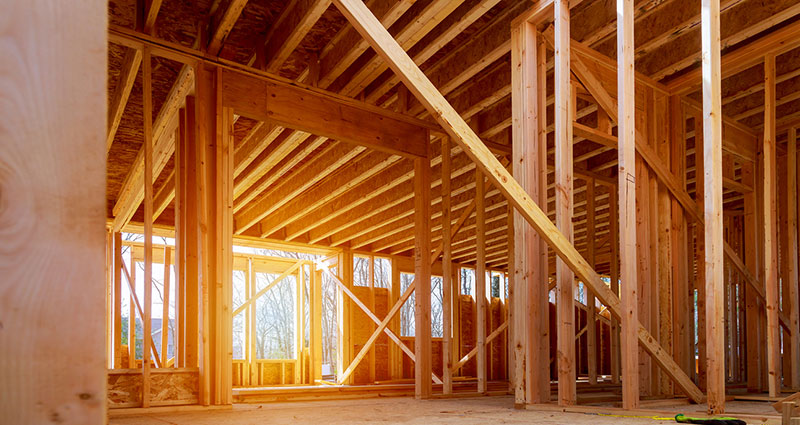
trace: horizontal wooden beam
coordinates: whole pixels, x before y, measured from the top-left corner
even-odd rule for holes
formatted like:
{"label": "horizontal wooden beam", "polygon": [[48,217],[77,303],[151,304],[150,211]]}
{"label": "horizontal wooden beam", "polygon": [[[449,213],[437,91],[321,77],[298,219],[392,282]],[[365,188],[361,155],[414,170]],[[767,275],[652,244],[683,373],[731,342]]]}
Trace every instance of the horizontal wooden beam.
{"label": "horizontal wooden beam", "polygon": [[232,108],[239,114],[260,121],[264,121],[322,136],[348,142],[407,157],[423,157],[427,154],[428,134],[426,127],[413,124],[406,119],[399,118],[399,114],[387,111],[379,111],[360,102],[326,94],[318,90],[267,79],[230,70],[223,70],[223,104]]}

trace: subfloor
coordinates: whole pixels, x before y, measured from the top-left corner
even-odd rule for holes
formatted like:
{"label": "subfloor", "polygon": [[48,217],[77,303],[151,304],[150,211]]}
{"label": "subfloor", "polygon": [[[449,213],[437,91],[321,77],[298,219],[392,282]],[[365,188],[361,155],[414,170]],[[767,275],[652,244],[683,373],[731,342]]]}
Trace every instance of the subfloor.
{"label": "subfloor", "polygon": [[[364,424],[387,423],[422,424],[457,424],[461,425],[498,423],[513,424],[582,424],[601,425],[648,424],[657,423],[664,424],[676,422],[638,417],[625,417],[578,413],[547,412],[528,410],[514,410],[512,396],[450,399],[439,399],[420,401],[410,398],[397,398],[254,404],[237,404],[230,410],[205,411],[153,414],[113,418],[109,422],[113,425],[142,424],[147,425],[190,425],[300,424],[328,425],[339,424]],[[686,414],[698,413],[702,406],[683,406]],[[753,413],[752,409],[741,409]]]}

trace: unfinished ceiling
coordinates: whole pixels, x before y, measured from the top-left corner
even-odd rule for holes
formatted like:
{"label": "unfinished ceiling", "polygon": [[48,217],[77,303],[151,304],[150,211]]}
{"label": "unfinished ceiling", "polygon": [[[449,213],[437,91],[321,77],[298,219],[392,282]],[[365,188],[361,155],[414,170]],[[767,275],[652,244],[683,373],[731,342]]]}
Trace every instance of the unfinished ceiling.
{"label": "unfinished ceiling", "polygon": [[[390,254],[410,255],[414,244],[412,160],[290,129],[277,128],[240,116],[235,124],[234,226],[238,234]],[[325,0],[270,1],[266,0],[164,0],[155,16],[137,18],[136,0],[109,1],[110,25],[149,32],[155,37],[207,52],[241,64],[254,66],[293,80],[434,122],[335,7]],[[511,96],[510,22],[534,2],[509,0],[373,0],[366,3],[443,94],[499,156],[510,155]],[[700,68],[700,2],[692,0],[642,0],[636,2],[636,70],[666,84]],[[107,216],[111,219],[143,143],[141,67],[126,47],[109,44],[108,96],[111,100],[109,121],[119,116],[119,128],[112,127],[107,168]],[[585,250],[586,222],[586,176],[595,179],[596,238],[601,241],[609,232],[609,193],[616,180],[616,150],[576,136],[575,141],[575,245]],[[796,0],[729,0],[722,2],[721,26],[723,55],[766,35],[799,25],[800,3]],[[453,242],[453,260],[466,265],[475,261],[474,164],[457,146],[452,152],[452,219],[470,215]],[[763,68],[760,63],[723,78],[723,113],[759,132],[763,122]],[[571,37],[614,59],[616,55],[616,19],[613,0],[584,0],[572,8]],[[777,119],[779,151],[786,138],[785,124],[800,119],[800,48],[777,56]],[[486,204],[486,261],[490,267],[505,269],[507,261],[508,204],[497,189],[489,187]],[[163,106],[175,101],[182,64],[161,58],[153,59],[153,102],[156,127]],[[435,247],[441,238],[441,142],[435,138],[431,145],[432,185],[432,242]],[[172,158],[155,168],[156,201],[165,200],[155,222],[168,227],[174,222],[168,189],[174,172]],[[687,190],[694,192],[694,138],[691,117],[687,126]],[[588,125],[596,122],[596,105],[583,101],[578,93],[577,118]],[[610,242],[597,246],[597,271],[607,272]],[[741,194],[726,189],[725,211],[741,209]],[[550,171],[548,211],[554,216],[553,175]],[[548,121],[553,121],[552,93],[548,99]],[[551,138],[547,157],[553,162],[554,150]],[[141,222],[141,206],[131,221]]]}

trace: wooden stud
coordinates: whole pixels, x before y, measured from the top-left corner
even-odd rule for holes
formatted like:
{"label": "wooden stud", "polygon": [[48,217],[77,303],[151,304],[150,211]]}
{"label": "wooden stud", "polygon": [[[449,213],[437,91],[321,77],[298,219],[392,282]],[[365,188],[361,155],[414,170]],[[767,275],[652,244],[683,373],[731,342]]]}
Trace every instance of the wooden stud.
{"label": "wooden stud", "polygon": [[[551,397],[550,338],[550,292],[548,288],[549,266],[547,241],[533,228],[522,223],[526,230],[526,237],[535,248],[538,244],[538,251],[532,250],[529,258],[532,264],[539,264],[531,273],[533,285],[529,285],[527,294],[528,304],[528,320],[535,325],[533,338],[527,343],[526,351],[531,359],[528,375],[531,382],[538,383],[538,398],[532,387],[528,402],[549,402]],[[547,102],[546,98],[547,64],[547,44],[541,33],[537,33],[537,52],[536,56],[537,78],[537,132],[536,147],[533,162],[536,167],[529,167],[529,181],[538,183],[534,186],[534,200],[544,213],[548,213],[548,187],[547,178],[549,172],[547,164]],[[536,258],[538,252],[538,263]]]}
{"label": "wooden stud", "polygon": [[414,160],[415,244],[414,254],[415,264],[415,279],[417,286],[415,293],[415,352],[416,356],[415,371],[415,398],[420,399],[431,398],[432,386],[430,377],[432,372],[431,351],[430,290],[431,268],[429,257],[430,245],[430,163],[427,158],[419,158]]}
{"label": "wooden stud", "polygon": [[295,303],[294,307],[295,311],[294,317],[295,349],[294,376],[293,383],[297,385],[302,383],[302,365],[304,337],[305,333],[304,317],[305,315],[303,306],[304,304],[304,286],[305,288],[304,276],[305,272],[302,264],[298,269],[295,278]]}
{"label": "wooden stud", "polygon": [[311,369],[310,377],[312,385],[322,379],[322,352],[323,348],[322,341],[322,279],[321,272],[312,263],[311,270],[311,285],[312,289],[311,304],[311,309],[310,340],[312,356]]}
{"label": "wooden stud", "polygon": [[[371,311],[375,312],[375,296],[374,273],[374,256],[370,255],[368,258],[368,276],[367,276],[369,291],[369,307]],[[369,349],[369,382],[372,383],[376,382],[375,375],[375,352],[374,347]],[[370,326],[371,330],[374,330],[374,326]]]}
{"label": "wooden stud", "polygon": [[[598,362],[596,312],[595,297],[591,291],[587,291],[587,361],[588,379],[590,384],[597,384],[598,372]],[[595,265],[595,181],[592,179],[587,180],[586,199],[587,219],[586,223],[587,233],[587,260],[593,268]]]}
{"label": "wooden stud", "polygon": [[453,310],[452,281],[453,275],[451,241],[451,140],[446,136],[442,140],[442,159],[441,174],[442,182],[441,186],[442,196],[441,208],[442,212],[442,282],[443,318],[442,322],[443,330],[442,352],[443,376],[443,394],[452,394],[452,373],[450,369],[452,365],[452,322]]}
{"label": "wooden stud", "polygon": [[[609,208],[610,212],[609,221],[609,232],[612,237],[611,245],[610,272],[610,288],[615,295],[620,296],[620,287],[619,252],[620,244],[618,226],[618,219],[620,215],[618,205],[618,193],[612,189],[609,198]],[[620,321],[616,318],[612,316],[611,327],[611,382],[618,385],[620,381],[621,370]]]}
{"label": "wooden stud", "polygon": [[[515,404],[549,402],[549,346],[547,313],[549,302],[546,289],[547,261],[546,246],[535,230],[526,224],[524,218],[518,213],[514,213],[514,241],[515,247],[513,280],[514,294],[511,298],[515,312],[509,318],[513,328],[515,354]],[[545,110],[542,106],[543,96],[536,95],[545,91],[543,70],[546,60],[544,39],[536,33],[533,23],[523,22],[512,29],[512,106],[514,117],[512,130],[515,179],[527,190],[542,209],[546,209],[546,156],[546,145],[536,140],[546,140]],[[525,382],[531,382],[526,389]]]}
{"label": "wooden stud", "polygon": [[622,309],[621,326],[621,344],[620,349],[622,365],[623,397],[623,408],[628,409],[637,409],[639,404],[639,366],[635,324],[639,322],[637,305],[638,301],[636,269],[637,260],[636,241],[636,218],[635,199],[636,195],[635,160],[635,114],[633,43],[633,0],[617,0],[618,24],[617,29],[618,87],[618,127],[619,143],[618,160],[619,190],[619,232],[620,246],[619,250],[621,270],[620,276]]}
{"label": "wooden stud", "polygon": [[[399,305],[398,301],[401,297],[401,288],[400,273],[397,260],[393,257],[391,260],[391,302],[393,307]],[[402,379],[402,354],[398,345],[390,345],[390,376],[392,380]],[[400,317],[392,316],[388,322],[388,327],[394,334],[400,334]]]}
{"label": "wooden stud", "polygon": [[788,344],[792,348],[790,361],[791,369],[788,373],[784,371],[784,376],[789,382],[789,386],[795,388],[800,387],[800,286],[798,275],[799,268],[798,263],[798,228],[797,221],[798,199],[797,193],[798,187],[797,158],[797,129],[793,127],[789,130],[787,142],[787,182],[786,197],[788,218],[787,235],[788,243],[786,247],[787,279],[789,307],[789,325],[791,329]]}
{"label": "wooden stud", "polygon": [[202,291],[200,280],[200,201],[199,197],[200,171],[198,167],[199,155],[196,139],[196,102],[194,96],[187,96],[184,116],[182,120],[181,141],[183,145],[180,151],[184,153],[181,169],[186,173],[182,175],[181,181],[182,199],[185,223],[180,223],[180,228],[183,235],[179,235],[178,239],[181,243],[182,255],[185,273],[181,278],[185,296],[185,311],[183,315],[185,319],[184,330],[185,367],[200,367],[201,363],[200,353],[202,341],[201,335]]}
{"label": "wooden stud", "polygon": [[[248,308],[247,313],[248,318],[250,335],[250,343],[248,348],[250,354],[248,357],[250,369],[250,379],[251,385],[262,385],[258,378],[258,368],[256,346],[257,337],[256,332],[256,303],[252,303]],[[249,288],[249,295],[246,300],[251,300],[255,296],[257,285],[257,281],[256,272],[254,267],[252,258],[248,258],[247,267],[246,272],[248,276],[247,280]]]}
{"label": "wooden stud", "polygon": [[778,315],[779,311],[779,301],[777,272],[776,231],[776,189],[775,104],[775,55],[767,55],[764,60],[765,82],[765,109],[763,145],[763,152],[764,170],[762,214],[763,220],[762,225],[764,249],[763,275],[765,279],[767,319],[767,336],[766,341],[768,376],[768,388],[770,397],[777,397],[781,388],[779,369],[780,365],[780,349]]}
{"label": "wooden stud", "polygon": [[144,306],[143,329],[144,338],[143,365],[142,407],[150,407],[151,335],[152,283],[152,266],[153,210],[153,169],[152,165],[153,157],[152,116],[152,66],[150,50],[146,47],[143,51],[143,99],[144,145],[144,180],[145,184],[144,191],[144,251]]}
{"label": "wooden stud", "polygon": [[113,347],[114,357],[113,368],[123,368],[122,362],[121,341],[122,331],[121,288],[123,259],[122,252],[122,241],[120,232],[114,232],[113,238],[114,252],[114,272],[113,292],[114,296],[113,307],[114,320],[113,331]]}
{"label": "wooden stud", "polygon": [[723,321],[718,320],[724,317],[725,301],[725,283],[723,267],[722,166],[722,140],[721,101],[719,0],[703,0],[701,8],[702,22],[703,112],[703,144],[705,252],[705,282],[701,283],[705,285],[706,317],[713,320],[707,320],[706,327],[707,384],[708,410],[709,414],[719,414],[724,412],[725,404],[725,339]]}
{"label": "wooden stud", "polygon": [[485,194],[484,177],[478,169],[476,175],[475,194],[476,206],[475,210],[476,218],[476,243],[475,292],[477,314],[476,327],[477,369],[477,390],[479,394],[487,391],[486,325],[487,304],[486,283],[485,246]]}
{"label": "wooden stud", "polygon": [[[569,241],[573,240],[572,218],[573,214],[573,165],[572,144],[573,98],[570,81],[570,22],[569,5],[566,0],[558,0],[554,2],[555,18],[555,135],[556,157],[555,161],[556,203],[556,225]],[[556,359],[558,374],[558,404],[564,406],[576,404],[576,379],[574,305],[574,275],[569,266],[559,257],[556,262],[557,296],[557,340],[558,346]]]}
{"label": "wooden stud", "polygon": [[[672,307],[674,331],[674,356],[681,367],[686,373],[690,373],[694,368],[694,351],[689,348],[694,344],[690,337],[692,333],[690,329],[693,318],[690,305],[695,297],[689,295],[689,267],[687,263],[688,251],[687,221],[682,207],[676,199],[672,199],[671,224],[671,231],[672,291],[673,307]],[[679,96],[670,96],[669,100],[670,114],[670,136],[672,173],[676,175],[679,183],[682,187],[686,187],[686,141],[685,126],[686,120]]]}
{"label": "wooden stud", "polygon": [[164,260],[163,264],[164,268],[163,283],[162,306],[161,338],[161,363],[163,367],[166,367],[168,359],[169,330],[170,304],[170,298],[171,260],[171,247],[165,245],[164,250]]}
{"label": "wooden stud", "polygon": [[106,160],[104,142],[106,131],[108,40],[106,30],[108,7],[104,2],[82,2],[73,4],[33,3],[7,3],[3,5],[2,79],[3,91],[0,109],[6,123],[0,126],[0,159],[2,195],[0,214],[3,251],[0,262],[0,306],[2,325],[0,333],[0,405],[4,423],[23,424],[55,422],[93,425],[106,423],[107,369],[104,342],[104,240]]}
{"label": "wooden stud", "polygon": [[[131,252],[131,268],[130,273],[128,276],[129,298],[128,302],[129,306],[128,325],[128,363],[127,367],[132,369],[137,367],[135,345],[136,347],[136,309],[138,305],[136,293],[136,265]],[[123,262],[123,270],[126,266]],[[139,317],[143,317],[142,313]]]}

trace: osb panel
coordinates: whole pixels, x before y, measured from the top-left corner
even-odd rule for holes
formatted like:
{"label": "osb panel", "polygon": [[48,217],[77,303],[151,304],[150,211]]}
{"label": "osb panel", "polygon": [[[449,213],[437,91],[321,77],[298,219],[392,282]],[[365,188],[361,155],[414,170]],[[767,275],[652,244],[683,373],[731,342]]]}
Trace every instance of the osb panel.
{"label": "osb panel", "polygon": [[136,20],[136,0],[110,0],[108,3],[109,24],[122,26],[129,28],[133,28]]}
{"label": "osb panel", "polygon": [[[266,386],[273,385],[281,385],[281,370],[282,370],[280,362],[257,362],[259,372],[258,385]],[[285,366],[284,371],[284,380],[283,384],[294,384],[294,368],[295,364],[292,360],[291,362],[284,362]]]}
{"label": "osb panel", "polygon": [[[789,6],[796,4],[796,0],[774,0],[766,2],[761,0],[751,0],[742,3],[721,14],[720,21],[721,36],[723,40],[779,12]],[[655,50],[638,61],[636,65],[638,69],[646,74],[651,75],[669,66],[690,56],[698,54],[701,46],[700,31],[699,26],[680,37]],[[699,58],[695,65],[699,67]]]}
{"label": "osb panel", "polygon": [[[108,153],[107,166],[107,177],[106,196],[108,209],[107,214],[111,218],[111,211],[120,191],[122,184],[130,169],[143,143],[143,115],[142,77],[141,68],[138,73],[113,143]],[[169,91],[176,80],[181,67],[179,63],[160,58],[153,57],[153,120],[157,116],[168,95]],[[154,188],[160,188],[172,167],[172,163],[167,165],[157,179]]]}
{"label": "osb panel", "polygon": [[[443,371],[442,364],[442,339],[432,340],[432,372],[441,378]],[[402,377],[406,379],[414,379],[415,368],[414,364],[409,357],[404,355],[402,369],[403,373]],[[413,349],[414,345],[414,337],[403,338],[407,345]]]}
{"label": "osb panel", "polygon": [[109,407],[128,407],[141,405],[142,381],[142,375],[138,374],[120,374],[108,373],[108,399]]}
{"label": "osb panel", "polygon": [[196,404],[198,399],[199,379],[198,372],[175,372],[173,373],[153,373],[150,378],[151,384],[151,402],[155,405],[164,402],[185,402],[185,404]]}
{"label": "osb panel", "polygon": [[321,50],[329,43],[338,32],[348,24],[346,19],[332,3],[327,10],[312,28],[300,44],[284,63],[279,72],[281,76],[292,79],[297,79],[300,74],[307,68],[311,57],[315,55],[319,55]]}
{"label": "osb panel", "polygon": [[[500,2],[463,31],[419,67],[424,71],[440,60],[451,52],[465,43],[468,39],[487,26],[489,22],[511,5],[515,4],[511,1],[506,0]],[[409,54],[412,58],[433,41],[469,10],[473,8],[479,1],[477,0],[466,1],[441,23],[409,50]],[[387,70],[364,90],[369,94],[395,74],[390,70]],[[396,90],[394,89],[383,96],[379,98],[377,104],[382,104],[387,99],[396,94]]]}
{"label": "osb panel", "polygon": [[[476,306],[475,301],[470,295],[460,295],[459,300],[460,324],[460,334],[459,332],[461,346],[460,349],[459,359],[469,353],[475,347],[476,341],[475,321],[476,319]],[[460,375],[471,376],[476,376],[476,362],[474,358],[465,363],[460,370]]]}
{"label": "osb panel", "polygon": [[[362,360],[353,373],[354,382],[358,384],[370,383],[369,375],[370,367],[370,355],[375,356],[375,380],[388,380],[390,375],[389,366],[389,344],[394,344],[383,332],[376,341],[371,352]],[[351,339],[354,356],[360,351],[376,327],[373,321],[357,306],[353,305],[353,319],[351,327]],[[385,288],[375,288],[375,306],[374,313],[379,319],[383,319],[389,311],[389,290]],[[353,291],[356,296],[369,307],[370,304],[370,287],[354,286]]]}
{"label": "osb panel", "polygon": [[200,32],[208,23],[208,17],[210,9],[214,1],[210,0],[172,0],[170,1],[164,1],[157,17],[155,28],[155,35],[161,39],[181,44],[185,46],[192,46]]}
{"label": "osb panel", "polygon": [[255,51],[257,43],[264,41],[267,33],[288,3],[262,0],[250,0],[246,5],[225,42],[222,49],[221,56],[239,63],[247,63]]}

